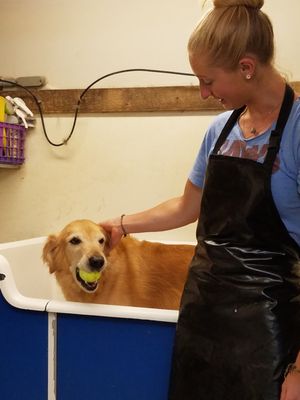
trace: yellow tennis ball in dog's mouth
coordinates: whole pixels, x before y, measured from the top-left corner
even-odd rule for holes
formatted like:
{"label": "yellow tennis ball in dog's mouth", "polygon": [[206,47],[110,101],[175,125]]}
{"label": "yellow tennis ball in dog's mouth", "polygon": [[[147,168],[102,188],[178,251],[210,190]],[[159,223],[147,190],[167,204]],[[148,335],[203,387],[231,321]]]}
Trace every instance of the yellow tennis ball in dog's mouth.
{"label": "yellow tennis ball in dog's mouth", "polygon": [[95,282],[99,280],[101,276],[101,272],[96,271],[94,272],[89,272],[80,269],[79,271],[79,275],[82,280],[88,283],[90,283]]}

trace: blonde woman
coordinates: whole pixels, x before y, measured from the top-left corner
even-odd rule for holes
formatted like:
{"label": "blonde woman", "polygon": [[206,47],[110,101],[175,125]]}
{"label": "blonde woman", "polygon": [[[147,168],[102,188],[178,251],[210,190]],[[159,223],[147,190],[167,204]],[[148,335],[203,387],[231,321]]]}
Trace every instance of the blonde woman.
{"label": "blonde woman", "polygon": [[192,262],[182,298],[174,348],[169,400],[300,400],[300,306],[299,302],[300,282],[297,272],[300,260],[300,100],[273,65],[274,47],[272,23],[262,9],[264,0],[215,0],[213,9],[204,17],[191,36],[188,46],[191,67],[199,79],[201,96],[205,99],[211,96],[220,101],[226,111],[218,116],[209,128],[182,195],[148,210],[101,223],[110,232],[113,246],[126,233],[166,230],[185,225],[198,219],[196,252]]}

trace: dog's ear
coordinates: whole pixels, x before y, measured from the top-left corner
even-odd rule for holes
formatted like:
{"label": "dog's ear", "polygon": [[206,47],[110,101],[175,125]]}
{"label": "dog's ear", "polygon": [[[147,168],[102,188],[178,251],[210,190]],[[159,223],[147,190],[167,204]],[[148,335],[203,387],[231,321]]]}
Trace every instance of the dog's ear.
{"label": "dog's ear", "polygon": [[104,254],[107,256],[109,255],[111,249],[110,247],[110,243],[111,237],[110,233],[106,231],[103,227],[104,226],[99,225],[101,232],[104,234],[105,238]]}
{"label": "dog's ear", "polygon": [[51,235],[49,236],[48,236],[47,240],[43,248],[42,258],[45,264],[46,263],[49,267],[49,269],[50,273],[51,273],[55,272],[56,266],[55,268],[54,257],[54,253],[58,245],[57,235]]}

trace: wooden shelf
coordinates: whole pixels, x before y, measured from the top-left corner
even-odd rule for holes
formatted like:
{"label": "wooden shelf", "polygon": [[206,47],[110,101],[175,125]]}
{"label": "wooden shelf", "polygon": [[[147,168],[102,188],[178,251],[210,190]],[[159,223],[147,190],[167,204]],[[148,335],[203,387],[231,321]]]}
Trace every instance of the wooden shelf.
{"label": "wooden shelf", "polygon": [[[198,86],[172,86],[168,87],[151,87],[129,88],[116,88],[90,89],[84,96],[80,105],[80,113],[86,114],[109,113],[120,113],[159,112],[203,112],[220,111],[224,109],[215,99],[210,98],[206,100],[201,100]],[[79,89],[64,89],[62,90],[31,90],[41,103],[42,108],[44,115],[71,114],[75,113],[78,101],[83,90]],[[30,94],[23,90],[18,90],[4,91],[0,91],[1,96],[9,95],[13,97],[17,96],[22,98],[31,110],[38,116],[38,109],[33,99]],[[290,82],[296,92],[300,93],[300,82]]]}

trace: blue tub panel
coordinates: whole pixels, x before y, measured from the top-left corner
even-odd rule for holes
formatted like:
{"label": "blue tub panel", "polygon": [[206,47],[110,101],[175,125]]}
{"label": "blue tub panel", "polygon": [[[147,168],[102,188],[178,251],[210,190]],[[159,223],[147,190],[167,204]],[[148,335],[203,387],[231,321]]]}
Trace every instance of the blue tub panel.
{"label": "blue tub panel", "polygon": [[0,389],[0,400],[46,400],[48,389],[47,379],[48,369],[48,314],[41,312],[22,310],[13,307],[8,304],[0,291],[0,378],[1,382]]}
{"label": "blue tub panel", "polygon": [[92,398],[96,400],[166,400],[167,396],[169,375],[173,342],[175,331],[175,324],[149,321],[132,320],[82,316],[77,315],[59,314],[57,322],[57,391],[58,400],[80,400]]}

